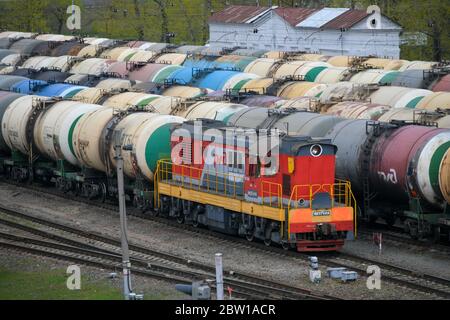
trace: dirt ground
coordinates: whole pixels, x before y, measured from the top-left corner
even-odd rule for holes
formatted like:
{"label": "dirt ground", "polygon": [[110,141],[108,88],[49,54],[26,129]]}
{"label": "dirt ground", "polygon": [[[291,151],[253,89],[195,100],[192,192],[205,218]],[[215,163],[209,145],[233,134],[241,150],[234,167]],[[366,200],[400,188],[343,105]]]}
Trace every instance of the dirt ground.
{"label": "dirt ground", "polygon": [[[250,249],[245,246],[237,246],[226,241],[167,226],[163,224],[134,217],[129,217],[128,224],[130,242],[208,264],[213,265],[215,253],[222,252],[224,259],[224,268],[255,275],[264,278],[310,289],[315,292],[338,296],[345,299],[430,299],[434,297],[386,282],[382,282],[381,290],[369,290],[366,285],[366,276],[360,273],[358,281],[351,283],[342,283],[325,277],[326,268],[322,267],[322,280],[320,284],[312,284],[308,278],[309,263],[306,259],[283,256]],[[100,233],[112,236],[119,237],[119,215],[106,210],[48,195],[43,195],[21,188],[0,183],[0,203],[6,206],[15,207],[42,217],[51,218],[59,222],[80,227]],[[385,246],[383,253],[380,257],[376,248],[367,240],[357,240],[346,245],[345,251],[356,254],[365,255],[369,258],[374,260],[378,259],[406,267],[424,271],[450,279],[450,257],[441,256],[431,252],[412,252],[405,248]],[[173,285],[161,285],[157,288],[163,291],[153,293],[165,299],[180,299],[180,294],[171,289]],[[9,263],[9,256],[0,251],[0,266]],[[139,285],[144,284],[139,280]],[[149,286],[154,288],[153,283]]]}

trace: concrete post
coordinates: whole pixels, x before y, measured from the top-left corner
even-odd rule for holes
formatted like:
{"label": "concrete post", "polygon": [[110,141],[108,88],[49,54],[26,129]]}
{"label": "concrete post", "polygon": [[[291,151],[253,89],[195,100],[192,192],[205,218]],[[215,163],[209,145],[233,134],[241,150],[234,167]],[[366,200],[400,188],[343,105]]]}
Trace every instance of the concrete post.
{"label": "concrete post", "polygon": [[217,300],[224,300],[224,294],[223,277],[223,273],[222,254],[218,252],[215,256],[216,276],[216,280]]}

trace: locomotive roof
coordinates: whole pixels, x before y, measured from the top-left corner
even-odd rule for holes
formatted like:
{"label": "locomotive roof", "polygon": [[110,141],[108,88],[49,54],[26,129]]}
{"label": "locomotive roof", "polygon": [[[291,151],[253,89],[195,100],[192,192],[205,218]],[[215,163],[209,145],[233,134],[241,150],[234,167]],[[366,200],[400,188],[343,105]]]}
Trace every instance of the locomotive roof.
{"label": "locomotive roof", "polygon": [[281,143],[280,152],[283,154],[294,155],[298,155],[300,148],[311,145],[315,144],[319,144],[323,147],[326,146],[326,148],[331,150],[324,150],[327,154],[331,153],[333,148],[335,153],[337,150],[337,146],[333,145],[331,139],[314,138],[307,136],[284,136]]}
{"label": "locomotive roof", "polygon": [[[328,145],[330,150],[334,149],[334,153],[337,148],[332,144],[331,139],[315,138],[308,136],[289,136],[280,131],[276,130],[281,142],[280,151],[283,154],[294,155],[298,155],[301,147],[315,144]],[[248,137],[250,133],[254,133],[255,129],[242,128],[242,127],[229,126],[220,121],[207,119],[197,119],[202,121],[201,124],[203,133],[208,130],[213,129],[225,132],[225,130],[233,132],[233,145],[248,148],[250,143]],[[185,122],[182,124],[178,124],[173,127],[173,130],[180,128],[187,130],[191,133],[192,137],[194,134],[195,121],[191,120]],[[270,132],[266,129],[255,130],[259,134],[269,132],[269,134],[265,135],[270,145]],[[212,132],[210,136],[203,136],[203,138],[209,138],[213,137]],[[224,143],[229,142],[230,141],[224,141]],[[261,140],[261,135],[258,136]]]}

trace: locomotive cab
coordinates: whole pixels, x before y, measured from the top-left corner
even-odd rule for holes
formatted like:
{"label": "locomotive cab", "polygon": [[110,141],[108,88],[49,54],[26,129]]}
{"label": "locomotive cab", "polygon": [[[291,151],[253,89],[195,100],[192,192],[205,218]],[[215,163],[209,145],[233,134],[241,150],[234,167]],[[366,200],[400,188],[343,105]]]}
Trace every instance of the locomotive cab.
{"label": "locomotive cab", "polygon": [[348,183],[335,181],[335,156],[338,148],[328,140],[299,136],[282,136],[280,140],[279,153],[276,157],[271,157],[271,161],[277,161],[277,163],[266,163],[262,162],[255,166],[249,165],[245,186],[245,200],[286,209],[289,221],[287,231],[291,243],[296,243],[300,251],[316,251],[334,249],[339,249],[343,244],[348,232],[353,231],[354,215],[353,207],[349,206],[350,188]]}
{"label": "locomotive cab", "polygon": [[275,155],[272,149],[269,153],[270,162],[258,161],[257,165],[250,164],[248,167],[247,177],[245,185],[246,195],[246,199],[250,201],[255,201],[254,195],[258,194],[258,202],[271,205],[278,205],[282,204],[286,206],[291,202],[297,202],[296,206],[303,207],[309,207],[312,200],[315,206],[321,206],[321,202],[326,202],[330,205],[331,201],[329,190],[315,190],[313,198],[311,198],[309,192],[312,185],[317,186],[330,185],[334,183],[335,162],[336,146],[332,145],[329,140],[320,140],[302,136],[281,136],[280,141],[279,152]]}

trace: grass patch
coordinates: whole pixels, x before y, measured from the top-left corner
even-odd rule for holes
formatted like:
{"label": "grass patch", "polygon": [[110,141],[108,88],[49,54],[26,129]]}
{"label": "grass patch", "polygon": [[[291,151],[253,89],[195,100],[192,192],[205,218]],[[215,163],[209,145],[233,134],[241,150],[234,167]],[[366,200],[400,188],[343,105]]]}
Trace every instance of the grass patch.
{"label": "grass patch", "polygon": [[109,284],[107,279],[104,280],[94,281],[82,276],[81,286],[81,290],[68,290],[66,286],[67,276],[64,270],[56,270],[45,272],[20,272],[0,269],[0,300],[119,300],[123,299],[120,289]]}

